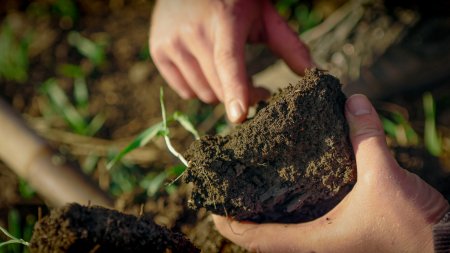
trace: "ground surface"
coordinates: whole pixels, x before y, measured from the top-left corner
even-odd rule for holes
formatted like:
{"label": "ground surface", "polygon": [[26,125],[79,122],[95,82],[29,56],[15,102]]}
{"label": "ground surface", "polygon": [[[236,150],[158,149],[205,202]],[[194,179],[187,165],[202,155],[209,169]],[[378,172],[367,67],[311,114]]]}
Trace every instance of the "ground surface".
{"label": "ground surface", "polygon": [[181,233],[175,233],[154,223],[152,219],[123,214],[113,210],[96,206],[88,207],[77,204],[71,204],[61,208],[52,210],[51,214],[43,218],[36,224],[33,236],[30,242],[30,251],[38,253],[53,252],[105,252],[180,252],[192,253],[199,252]]}

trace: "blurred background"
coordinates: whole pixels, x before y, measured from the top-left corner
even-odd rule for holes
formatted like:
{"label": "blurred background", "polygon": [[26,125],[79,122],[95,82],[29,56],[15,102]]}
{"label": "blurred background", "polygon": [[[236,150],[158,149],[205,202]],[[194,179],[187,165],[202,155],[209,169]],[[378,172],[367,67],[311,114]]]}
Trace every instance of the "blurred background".
{"label": "blurred background", "polygon": [[[217,234],[205,212],[192,211],[186,207],[188,188],[178,181],[168,184],[185,169],[167,150],[162,138],[154,137],[143,147],[135,148],[109,170],[106,165],[141,132],[161,121],[159,88],[165,86],[164,99],[167,113],[182,112],[202,135],[220,133],[229,128],[222,105],[207,105],[195,100],[183,101],[165,84],[149,57],[148,34],[153,1],[135,0],[35,0],[3,0],[0,6],[0,98],[22,116],[29,127],[45,139],[56,152],[52,157],[56,163],[67,164],[80,169],[99,190],[108,194],[117,209],[136,214],[141,210],[153,216],[156,222],[187,234],[193,242],[207,252],[241,252],[242,250]],[[276,7],[309,46],[313,57],[319,66],[340,78],[348,95],[356,92],[368,95],[379,110],[392,152],[402,166],[418,174],[450,199],[450,4],[446,1],[310,0],[275,0]],[[14,169],[2,162],[0,157],[0,225],[18,237],[29,240],[34,223],[54,205],[46,200],[52,197],[39,195],[39,185],[31,186],[24,176],[17,177]],[[259,45],[249,45],[246,56],[249,72],[254,76],[274,76],[281,80],[285,72],[273,67],[280,63],[268,50]],[[183,152],[194,139],[181,125],[170,124],[170,137],[177,150]],[[26,248],[17,245],[0,248],[0,252],[27,252]],[[1,128],[6,122],[0,122],[0,137],[9,134]],[[39,177],[50,177],[43,172]],[[61,176],[62,181],[71,179]],[[23,143],[14,144],[20,148]]]}

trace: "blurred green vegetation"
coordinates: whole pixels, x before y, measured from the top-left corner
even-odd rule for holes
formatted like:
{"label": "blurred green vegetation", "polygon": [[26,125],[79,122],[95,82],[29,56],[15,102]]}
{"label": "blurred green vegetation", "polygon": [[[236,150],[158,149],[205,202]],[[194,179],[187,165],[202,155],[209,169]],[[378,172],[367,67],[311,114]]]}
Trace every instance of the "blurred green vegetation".
{"label": "blurred green vegetation", "polygon": [[20,37],[15,35],[7,19],[0,25],[0,80],[4,79],[17,82],[22,83],[28,80],[28,72],[29,64],[28,53],[28,49],[32,36],[30,33],[28,33]]}
{"label": "blurred green vegetation", "polygon": [[95,65],[93,66],[98,66],[102,65],[105,61],[106,57],[105,49],[106,45],[95,42],[94,41],[82,36],[81,34],[75,31],[71,31],[68,35],[68,40],[69,44],[76,48],[79,53],[91,61]]}
{"label": "blurred green vegetation", "polygon": [[401,114],[397,112],[390,112],[390,117],[381,117],[384,129],[387,135],[395,139],[397,143],[402,146],[417,146],[419,143],[419,137],[418,135],[411,125],[411,123]]}
{"label": "blurred green vegetation", "polygon": [[74,133],[83,135],[92,136],[96,134],[102,127],[106,119],[104,115],[100,113],[91,117],[88,114],[88,93],[85,79],[84,77],[74,78],[73,98],[75,102],[73,104],[62,88],[58,85],[58,81],[52,78],[43,83],[40,88],[41,92],[48,99],[50,107],[43,111],[44,117],[50,118],[56,115],[64,119],[64,120]]}
{"label": "blurred green vegetation", "polygon": [[424,92],[422,96],[424,121],[424,125],[422,130],[423,136],[420,136],[417,131],[413,128],[412,123],[401,113],[394,110],[388,111],[384,114],[380,116],[385,133],[396,142],[399,146],[406,147],[417,147],[421,145],[426,149],[428,153],[439,158],[442,154],[443,148],[442,133],[439,132],[436,124],[437,120],[436,105],[433,95],[429,92]]}
{"label": "blurred green vegetation", "polygon": [[309,4],[305,1],[299,0],[281,0],[277,1],[275,6],[279,13],[288,20],[290,21],[290,23],[296,27],[298,33],[302,33],[314,27],[319,24],[323,21],[323,16],[313,8],[311,4]]}
{"label": "blurred green vegetation", "polygon": [[436,156],[440,156],[442,152],[442,139],[436,127],[436,105],[433,97],[430,92],[423,93],[423,104],[425,119],[424,134],[424,138],[425,146],[430,154]]}

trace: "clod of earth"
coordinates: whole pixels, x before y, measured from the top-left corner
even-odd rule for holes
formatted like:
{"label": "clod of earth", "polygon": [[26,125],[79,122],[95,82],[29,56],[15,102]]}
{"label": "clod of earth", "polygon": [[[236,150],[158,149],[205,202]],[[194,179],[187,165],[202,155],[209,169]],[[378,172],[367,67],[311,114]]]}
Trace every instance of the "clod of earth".
{"label": "clod of earth", "polygon": [[61,208],[53,210],[50,215],[40,220],[35,226],[34,232],[30,244],[30,253],[45,253],[49,252],[58,253],[68,253],[72,252],[82,253],[97,252],[95,253],[108,252],[162,252],[184,252],[189,253],[200,252],[197,248],[190,243],[182,234],[173,232],[154,223],[151,219],[144,217],[138,217],[121,213],[117,211],[95,206],[88,207],[77,204],[70,204]]}
{"label": "clod of earth", "polygon": [[267,103],[261,105],[255,116],[236,128],[228,136],[205,136],[191,145],[184,155],[191,163],[184,178],[185,182],[193,182],[193,187],[190,204],[194,208],[204,207],[216,214],[227,215],[239,220],[248,220],[258,222],[299,222],[312,220],[321,216],[336,206],[352,188],[356,180],[356,167],[352,148],[348,136],[348,127],[344,114],[346,97],[341,91],[341,85],[338,79],[318,69],[307,70],[304,77],[295,85],[291,85],[282,90]]}

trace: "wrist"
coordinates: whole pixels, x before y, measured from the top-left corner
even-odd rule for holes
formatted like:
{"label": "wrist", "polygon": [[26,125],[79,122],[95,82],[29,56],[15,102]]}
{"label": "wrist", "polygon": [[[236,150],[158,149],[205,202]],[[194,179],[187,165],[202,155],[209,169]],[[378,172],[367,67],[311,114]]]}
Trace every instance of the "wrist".
{"label": "wrist", "polygon": [[449,252],[450,250],[450,211],[445,214],[445,215],[441,220],[441,221],[433,226],[433,242],[434,250],[436,253],[440,253]]}

